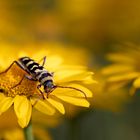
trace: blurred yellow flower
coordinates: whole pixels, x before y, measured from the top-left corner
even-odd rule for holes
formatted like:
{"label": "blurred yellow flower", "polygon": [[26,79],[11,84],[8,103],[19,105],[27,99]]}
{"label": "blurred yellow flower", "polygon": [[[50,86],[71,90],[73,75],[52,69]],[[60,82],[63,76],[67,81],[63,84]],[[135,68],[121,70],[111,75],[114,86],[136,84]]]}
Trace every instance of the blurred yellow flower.
{"label": "blurred yellow flower", "polygon": [[102,73],[108,76],[108,81],[107,79],[108,85],[111,88],[118,88],[123,86],[131,82],[132,82],[131,91],[131,93],[133,93],[135,89],[140,88],[140,65],[138,60],[140,59],[140,50],[139,46],[135,46],[130,44],[125,45],[127,46],[123,46],[123,48],[119,48],[119,51],[114,53],[112,53],[107,56],[108,58],[108,59],[113,63],[103,69]]}
{"label": "blurred yellow flower", "polygon": [[115,89],[117,88],[110,88],[110,87],[107,82],[107,78],[106,80],[99,70],[99,72],[95,71],[97,72],[95,78],[97,79],[98,77],[98,83],[99,81],[98,85],[93,86],[95,87],[91,87],[91,90],[95,91],[94,92],[94,97],[89,100],[91,103],[91,107],[92,107],[102,110],[107,110],[113,112],[119,112],[123,110],[126,104],[127,103],[131,100],[130,99],[126,89],[124,88]]}
{"label": "blurred yellow flower", "polygon": [[[64,115],[65,111],[62,101],[70,103],[78,106],[89,107],[89,103],[86,99],[84,95],[79,92],[79,91],[71,89],[56,89],[50,94],[48,99],[44,100],[43,100],[36,87],[37,87],[37,82],[31,81],[27,79],[23,80],[21,84],[22,85],[20,85],[14,88],[10,88],[12,87],[18,83],[25,73],[21,68],[16,65],[13,65],[9,71],[0,75],[0,87],[1,91],[0,98],[0,113],[2,113],[6,111],[13,105],[18,121],[19,125],[23,128],[27,126],[31,118],[32,112],[32,108],[34,107],[41,112],[46,114],[48,115],[52,115],[55,113],[56,109]],[[54,72],[54,80],[55,84],[61,85],[64,86],[69,86],[82,90],[86,95],[86,97],[92,97],[92,92],[81,84],[93,83],[95,82],[92,78],[93,73],[88,71],[86,67],[75,65],[66,65],[62,64],[61,59],[63,59],[59,56],[54,56],[48,55],[47,58],[47,64],[46,69],[51,72]],[[44,51],[46,52],[41,51],[37,53],[34,55],[32,49],[32,55],[31,53],[27,56],[30,56],[36,60],[40,60],[41,57],[42,59],[43,53],[48,54],[48,52]],[[17,53],[21,56],[25,56],[26,52],[19,52]],[[0,61],[5,61],[5,63],[4,63],[7,67],[7,63],[6,61],[8,58],[5,59]],[[10,60],[11,62],[15,60],[16,60],[17,55],[14,60]]]}

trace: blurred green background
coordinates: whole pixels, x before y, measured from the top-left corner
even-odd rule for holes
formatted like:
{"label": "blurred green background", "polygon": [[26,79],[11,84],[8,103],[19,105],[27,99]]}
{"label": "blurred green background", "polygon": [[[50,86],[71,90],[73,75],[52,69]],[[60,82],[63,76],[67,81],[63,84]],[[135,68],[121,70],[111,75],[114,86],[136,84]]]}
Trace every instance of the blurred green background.
{"label": "blurred green background", "polygon": [[[66,48],[72,46],[74,46],[80,49],[85,49],[90,52],[88,65],[94,72],[95,62],[99,69],[99,70],[109,62],[105,59],[105,55],[113,49],[115,45],[121,44],[129,42],[136,44],[140,44],[140,1],[138,0],[108,0],[104,1],[100,0],[41,0],[6,0],[4,1],[0,0],[0,44],[8,44],[19,46],[30,44],[40,44],[48,42],[62,42]],[[54,128],[48,129],[53,140],[98,140],[140,140],[140,96],[138,92],[125,104],[120,112],[115,112],[96,107],[94,109],[94,102],[92,109],[88,109],[71,118],[63,117],[64,119],[60,125]]]}

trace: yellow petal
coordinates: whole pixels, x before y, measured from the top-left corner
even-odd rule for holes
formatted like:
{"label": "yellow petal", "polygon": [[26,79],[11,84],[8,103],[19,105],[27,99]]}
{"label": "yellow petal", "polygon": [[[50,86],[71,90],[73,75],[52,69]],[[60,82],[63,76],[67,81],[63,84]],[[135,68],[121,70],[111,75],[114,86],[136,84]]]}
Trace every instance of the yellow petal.
{"label": "yellow petal", "polygon": [[136,88],[132,86],[133,87],[131,87],[129,92],[132,97],[136,92]]}
{"label": "yellow petal", "polygon": [[63,77],[63,79],[60,75],[59,77],[61,78],[57,81],[56,79],[56,83],[59,82],[57,83],[66,82],[77,81],[84,82],[89,84],[94,83],[96,83],[94,79],[93,81],[92,75],[93,77],[93,72],[89,72],[85,71],[86,72],[82,72],[78,74],[72,75],[66,76],[68,77]]}
{"label": "yellow petal", "polygon": [[70,71],[68,70],[72,71],[77,70],[84,71],[88,69],[84,66],[82,65],[62,65],[56,69],[58,70],[56,71]]}
{"label": "yellow petal", "polygon": [[45,101],[38,100],[36,104],[35,103],[35,108],[41,112],[48,115],[53,115],[55,113],[55,109],[48,103]]}
{"label": "yellow petal", "polygon": [[21,96],[17,95],[14,99],[14,109],[17,116],[19,125],[23,128],[27,126],[30,120],[32,111],[32,107],[30,101],[28,100],[26,96]]}
{"label": "yellow petal", "polygon": [[134,81],[133,86],[136,88],[140,88],[140,77],[139,77]]}
{"label": "yellow petal", "polygon": [[125,55],[121,53],[115,53],[113,54],[108,54],[107,57],[108,59],[115,62],[120,62],[118,63],[122,62],[120,63],[126,63],[124,64],[128,63],[126,64],[134,63],[135,62],[133,58],[129,56]]}
{"label": "yellow petal", "polygon": [[57,95],[58,98],[64,101],[77,106],[88,107],[90,106],[90,104],[86,99],[78,98],[71,97],[67,96],[61,96]]}
{"label": "yellow petal", "polygon": [[73,87],[78,89],[84,92],[84,93],[81,92],[74,89],[66,88],[59,88],[55,90],[52,94],[56,96],[59,95],[65,96],[80,97],[84,97],[84,99],[86,94],[86,97],[92,97],[93,95],[91,91],[87,88],[81,85],[77,84],[69,84],[65,86],[68,87]]}
{"label": "yellow petal", "polygon": [[85,67],[79,66],[80,67],[77,66],[73,67],[75,66],[71,66],[69,67],[61,68],[61,69],[56,71],[54,75],[54,78],[56,82],[58,82],[62,81],[62,80],[70,77],[73,76],[80,74],[83,74],[81,73],[85,72]]}
{"label": "yellow petal", "polygon": [[48,70],[54,72],[52,71],[56,71],[56,70],[60,65],[63,61],[63,60],[60,56],[56,55],[51,56],[47,57],[47,62],[46,67]]}
{"label": "yellow petal", "polygon": [[3,100],[6,96],[2,93],[0,93],[0,100]]}
{"label": "yellow petal", "polygon": [[134,67],[130,65],[119,64],[115,64],[110,66],[105,67],[102,71],[102,73],[107,75],[119,73],[127,72],[131,71],[130,72],[134,70]]}
{"label": "yellow petal", "polygon": [[[2,113],[9,109],[13,103],[13,98],[9,97],[5,97],[1,100],[0,101],[0,113]],[[1,95],[1,97],[2,97],[2,96]]]}
{"label": "yellow petal", "polygon": [[65,114],[65,110],[63,104],[57,101],[50,98],[48,98],[47,100],[51,105],[52,103],[52,107],[53,105],[60,113]]}
{"label": "yellow petal", "polygon": [[84,81],[81,81],[85,84],[97,84],[99,82],[95,80],[94,80],[92,75],[90,75],[86,77],[85,76]]}
{"label": "yellow petal", "polygon": [[131,80],[139,76],[140,74],[140,73],[136,72],[131,72],[133,73],[126,73],[121,75],[113,76],[112,76],[109,78],[108,79],[109,82],[122,81],[120,80],[126,81]]}
{"label": "yellow petal", "polygon": [[88,84],[94,83],[98,83],[94,80],[93,79],[93,74],[95,73],[91,72],[84,70],[85,71],[81,70],[64,70],[66,71],[61,70],[63,71],[55,72],[54,77],[56,83],[67,82],[76,81],[80,81],[84,82]]}
{"label": "yellow petal", "polygon": [[106,87],[107,90],[110,91],[115,91],[115,90],[120,88],[126,85],[126,83],[127,85],[129,81],[119,81],[115,82],[107,82]]}
{"label": "yellow petal", "polygon": [[[46,69],[53,72],[53,71],[57,71],[56,70],[62,62],[64,60],[58,55],[52,55],[50,56],[48,51],[44,50],[40,51],[34,55],[34,58],[36,62],[39,62],[42,58],[46,56],[46,64],[45,62]],[[42,62],[40,62],[41,65],[43,61],[42,59]]]}

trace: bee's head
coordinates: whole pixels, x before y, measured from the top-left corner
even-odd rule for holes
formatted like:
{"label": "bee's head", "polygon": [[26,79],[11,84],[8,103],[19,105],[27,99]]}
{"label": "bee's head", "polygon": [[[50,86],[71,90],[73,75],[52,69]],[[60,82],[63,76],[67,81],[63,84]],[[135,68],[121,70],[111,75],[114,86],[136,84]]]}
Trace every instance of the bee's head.
{"label": "bee's head", "polygon": [[52,80],[47,80],[49,81],[46,81],[44,85],[44,89],[45,93],[51,93],[55,88],[55,86]]}

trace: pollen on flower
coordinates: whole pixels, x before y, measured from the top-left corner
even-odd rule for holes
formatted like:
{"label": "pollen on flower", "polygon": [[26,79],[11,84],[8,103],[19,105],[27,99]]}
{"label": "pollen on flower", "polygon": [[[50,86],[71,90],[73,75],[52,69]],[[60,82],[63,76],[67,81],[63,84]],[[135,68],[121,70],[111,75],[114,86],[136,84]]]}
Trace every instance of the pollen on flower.
{"label": "pollen on flower", "polygon": [[24,95],[28,97],[29,97],[36,93],[37,92],[36,88],[37,84],[35,81],[31,81],[25,78],[24,79],[20,85],[16,86],[20,81],[23,77],[25,73],[25,72],[18,67],[19,66],[14,65],[8,72],[1,74],[0,75],[0,86],[1,92],[2,90],[5,95],[5,96],[14,97],[17,95]]}

